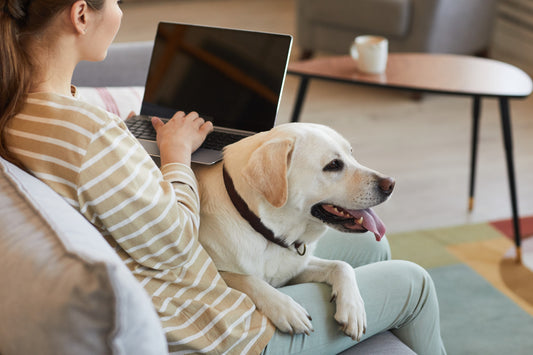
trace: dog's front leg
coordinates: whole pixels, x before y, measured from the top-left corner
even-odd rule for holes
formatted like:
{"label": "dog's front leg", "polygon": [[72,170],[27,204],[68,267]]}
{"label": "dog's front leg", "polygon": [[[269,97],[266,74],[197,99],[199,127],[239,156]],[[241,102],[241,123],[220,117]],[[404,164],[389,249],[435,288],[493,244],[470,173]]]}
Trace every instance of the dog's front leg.
{"label": "dog's front leg", "polygon": [[360,294],[353,269],[350,265],[343,261],[327,260],[314,257],[310,257],[307,267],[291,281],[291,283],[322,282],[329,284],[332,288],[332,292],[331,301],[336,300],[336,308],[335,319],[341,325],[344,332],[353,339],[359,341],[366,330],[366,314],[363,300]]}
{"label": "dog's front leg", "polygon": [[311,318],[306,310],[289,296],[279,291],[265,281],[257,277],[229,272],[220,272],[227,285],[248,295],[252,300],[258,309],[269,318],[274,325],[282,332],[295,333],[304,333],[309,334],[313,329],[311,322]]}

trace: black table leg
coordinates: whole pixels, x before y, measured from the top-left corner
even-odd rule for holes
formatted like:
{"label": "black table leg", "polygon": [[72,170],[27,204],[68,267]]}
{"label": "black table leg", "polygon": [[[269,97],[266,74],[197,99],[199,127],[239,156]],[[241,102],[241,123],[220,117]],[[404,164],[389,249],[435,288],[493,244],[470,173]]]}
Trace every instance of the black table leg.
{"label": "black table leg", "polygon": [[508,98],[500,96],[499,101],[503,136],[507,167],[511,198],[511,203],[513,218],[513,225],[516,250],[516,261],[520,263],[521,261],[521,237],[519,221],[517,196],[515,176],[513,156],[513,150],[512,133],[510,115]]}
{"label": "black table leg", "polygon": [[470,175],[469,198],[469,203],[468,210],[472,211],[474,203],[475,183],[476,170],[477,160],[477,153],[479,132],[480,110],[480,103],[481,99],[480,96],[473,96],[472,123],[472,137],[471,158]]}
{"label": "black table leg", "polygon": [[309,77],[302,76],[301,79],[295,103],[292,114],[291,122],[298,122],[301,110],[306,93],[309,81]]}

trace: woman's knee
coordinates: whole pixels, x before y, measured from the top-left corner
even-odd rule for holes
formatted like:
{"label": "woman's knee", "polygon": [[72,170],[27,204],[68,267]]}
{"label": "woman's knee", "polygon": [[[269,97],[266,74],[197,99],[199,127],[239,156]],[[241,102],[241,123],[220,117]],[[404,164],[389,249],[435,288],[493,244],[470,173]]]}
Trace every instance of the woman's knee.
{"label": "woman's knee", "polygon": [[395,273],[394,277],[398,277],[395,283],[398,298],[396,304],[393,308],[398,312],[396,317],[389,328],[398,337],[408,346],[420,354],[446,354],[440,334],[440,314],[438,301],[435,287],[432,279],[429,273],[423,268],[416,264],[406,261],[391,261],[390,269],[395,269]]}
{"label": "woman's knee", "polygon": [[372,233],[354,234],[356,233],[344,233],[329,229],[327,233],[321,238],[317,244],[314,254],[319,257],[334,260],[341,260],[346,262],[355,268],[356,267],[380,261],[390,260],[391,256],[390,244],[385,236],[378,242]]}
{"label": "woman's knee", "polygon": [[410,261],[396,260],[387,261],[368,265],[364,267],[355,269],[358,281],[362,290],[371,294],[374,292],[382,292],[389,293],[389,297],[397,301],[406,300],[415,304],[420,300],[436,297],[436,293],[432,278],[428,272],[422,267]]}
{"label": "woman's knee", "polygon": [[425,269],[412,262],[399,260],[391,260],[383,262],[376,263],[355,269],[357,279],[361,293],[365,302],[365,307],[370,318],[381,319],[375,323],[379,330],[384,327],[388,329],[402,327],[417,317],[421,312],[438,316],[438,303],[435,288],[431,277]]}
{"label": "woman's knee", "polygon": [[433,281],[429,273],[424,268],[417,264],[410,261],[402,260],[390,260],[391,266],[390,265],[391,270],[394,270],[395,276],[399,281],[407,285],[411,284],[423,288],[434,288]]}
{"label": "woman's knee", "polygon": [[410,261],[396,260],[391,260],[391,269],[394,269],[394,275],[393,277],[398,288],[404,295],[412,307],[413,316],[422,311],[422,307],[428,307],[432,309],[431,312],[438,312],[438,302],[435,287],[432,278],[426,269]]}

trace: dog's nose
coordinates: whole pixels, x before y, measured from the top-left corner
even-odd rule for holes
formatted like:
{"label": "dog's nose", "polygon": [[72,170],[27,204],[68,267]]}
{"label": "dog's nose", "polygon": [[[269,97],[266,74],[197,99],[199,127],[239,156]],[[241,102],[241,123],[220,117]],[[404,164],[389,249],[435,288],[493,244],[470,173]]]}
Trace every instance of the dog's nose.
{"label": "dog's nose", "polygon": [[389,177],[384,177],[386,178],[381,178],[379,182],[379,187],[382,192],[388,195],[390,195],[393,191],[395,185],[395,181],[394,179]]}

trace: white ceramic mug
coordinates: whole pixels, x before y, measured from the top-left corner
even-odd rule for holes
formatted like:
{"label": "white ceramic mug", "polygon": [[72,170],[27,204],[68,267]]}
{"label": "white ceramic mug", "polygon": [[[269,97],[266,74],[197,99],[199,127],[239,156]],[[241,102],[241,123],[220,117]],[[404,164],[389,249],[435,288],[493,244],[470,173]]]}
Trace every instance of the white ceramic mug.
{"label": "white ceramic mug", "polygon": [[351,46],[350,51],[351,56],[357,61],[358,69],[362,72],[372,74],[379,74],[384,72],[387,64],[388,50],[388,41],[385,37],[370,35],[363,35],[355,38]]}

